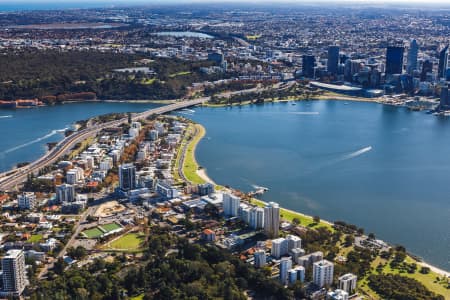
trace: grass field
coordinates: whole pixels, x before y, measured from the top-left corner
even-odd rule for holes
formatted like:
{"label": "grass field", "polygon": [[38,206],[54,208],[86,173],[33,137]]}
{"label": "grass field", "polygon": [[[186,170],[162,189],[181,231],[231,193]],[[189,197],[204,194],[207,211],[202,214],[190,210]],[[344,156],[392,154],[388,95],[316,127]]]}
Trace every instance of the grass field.
{"label": "grass field", "polygon": [[82,232],[86,237],[90,239],[97,238],[101,237],[104,233],[99,229],[97,228],[91,228],[93,229],[86,230]]}
{"label": "grass field", "polygon": [[143,300],[144,298],[144,294],[139,294],[141,295],[135,296],[130,298],[130,300]]}
{"label": "grass field", "polygon": [[43,239],[43,235],[41,234],[33,234],[28,240],[28,242],[32,243],[36,243],[42,240]]}
{"label": "grass field", "polygon": [[178,76],[182,76],[189,75],[192,73],[188,71],[183,71],[181,72],[180,72],[169,75],[170,78],[174,78]]}
{"label": "grass field", "polygon": [[144,240],[144,236],[143,234],[135,233],[128,233],[113,241],[109,243],[104,247],[105,249],[114,250],[132,251],[136,251],[139,250]]}
{"label": "grass field", "polygon": [[110,224],[105,224],[98,227],[101,227],[105,232],[109,232],[120,228],[122,227],[115,223],[108,223]]}
{"label": "grass field", "polygon": [[206,182],[197,174],[198,164],[195,158],[195,151],[196,147],[199,142],[204,136],[206,131],[204,127],[199,124],[194,125],[197,130],[197,134],[192,138],[187,147],[186,154],[184,159],[183,168],[183,172],[187,179],[191,182],[197,184],[202,184]]}
{"label": "grass field", "polygon": [[[282,219],[292,222],[293,219],[296,218],[300,221],[300,225],[307,227],[314,228],[321,227],[325,227],[334,232],[334,228],[328,223],[321,220],[318,224],[314,222],[312,217],[311,216],[307,216],[293,211],[282,208],[280,208],[280,214],[282,217]],[[265,202],[257,199],[252,199],[252,204],[254,204],[258,206],[263,207],[265,206]]]}

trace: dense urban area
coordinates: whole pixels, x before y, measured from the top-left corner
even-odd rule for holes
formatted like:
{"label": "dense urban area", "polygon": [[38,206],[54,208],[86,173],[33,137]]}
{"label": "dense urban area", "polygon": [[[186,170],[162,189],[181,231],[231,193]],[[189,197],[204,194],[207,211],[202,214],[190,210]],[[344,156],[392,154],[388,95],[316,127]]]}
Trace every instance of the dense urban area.
{"label": "dense urban area", "polygon": [[255,191],[247,193],[213,182],[195,159],[195,147],[205,134],[203,126],[170,111],[189,110],[192,105],[240,105],[279,101],[334,99],[378,102],[446,116],[450,110],[449,86],[450,76],[448,37],[450,18],[447,11],[394,8],[353,8],[298,6],[271,6],[179,5],[148,7],[30,11],[0,13],[0,107],[6,109],[62,104],[72,101],[153,101],[175,105],[170,110],[136,114],[109,114],[77,122],[62,142],[49,145],[52,156],[35,165],[24,162],[11,171],[0,174],[2,282],[0,295],[7,298],[52,299],[348,299],[450,299],[450,278],[410,253],[403,246],[388,244],[362,228],[341,220],[330,222],[258,200],[267,188],[255,186]]}

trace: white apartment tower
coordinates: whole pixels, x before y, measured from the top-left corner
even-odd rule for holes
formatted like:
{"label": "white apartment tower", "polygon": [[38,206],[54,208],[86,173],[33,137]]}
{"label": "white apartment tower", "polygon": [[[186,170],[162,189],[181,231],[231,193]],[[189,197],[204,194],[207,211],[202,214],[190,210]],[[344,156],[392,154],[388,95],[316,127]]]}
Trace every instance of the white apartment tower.
{"label": "white apartment tower", "polygon": [[333,275],[334,267],[333,263],[330,262],[326,260],[320,260],[322,261],[318,261],[313,264],[313,283],[320,287],[324,287],[326,285],[330,286],[333,282]]}
{"label": "white apartment tower", "polygon": [[35,208],[36,204],[36,197],[34,193],[32,192],[27,192],[20,194],[18,197],[18,205],[19,209],[24,210],[31,210]]}
{"label": "white apartment tower", "polygon": [[264,227],[266,235],[271,238],[275,238],[279,236],[280,213],[280,209],[278,203],[272,202],[270,202],[264,209]]}
{"label": "white apartment tower", "polygon": [[223,197],[223,206],[224,214],[227,216],[231,216],[235,217],[239,215],[240,199],[240,198],[231,194],[224,194]]}
{"label": "white apartment tower", "polygon": [[266,264],[266,254],[264,250],[262,249],[258,249],[260,250],[256,250],[254,254],[254,264],[256,268],[261,268],[265,266]]}
{"label": "white apartment tower", "polygon": [[339,289],[344,291],[351,295],[355,291],[357,283],[357,276],[351,273],[346,273],[348,274],[343,275],[338,278],[339,284]]}
{"label": "white apartment tower", "polygon": [[26,272],[25,265],[25,258],[23,250],[9,250],[6,256],[2,258],[3,282],[3,291],[11,294],[16,296],[20,296],[25,288],[27,284]]}

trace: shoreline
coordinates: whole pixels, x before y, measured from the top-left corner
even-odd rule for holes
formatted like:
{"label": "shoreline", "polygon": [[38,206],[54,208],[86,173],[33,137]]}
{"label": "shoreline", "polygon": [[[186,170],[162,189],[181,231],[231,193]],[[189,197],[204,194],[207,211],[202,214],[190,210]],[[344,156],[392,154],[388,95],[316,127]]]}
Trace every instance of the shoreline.
{"label": "shoreline", "polygon": [[[202,136],[198,139],[193,148],[193,153],[194,161],[197,165],[197,175],[207,182],[212,184],[217,185],[208,175],[206,172],[206,169],[202,168],[203,169],[198,169],[199,165],[196,159],[196,150],[197,146],[200,141],[206,134],[206,130],[203,125],[197,123],[195,124],[199,126],[203,129],[201,133]],[[416,256],[422,260],[423,261],[416,261],[413,256],[415,256],[412,252],[412,256],[408,254],[408,257],[412,258],[417,264],[417,265],[430,268],[431,271],[439,275],[444,276],[448,278],[450,277],[450,272],[435,266],[423,260],[420,256]],[[313,216],[308,215],[291,209],[280,206],[280,210],[281,209],[292,214],[300,215],[306,218],[313,218]],[[333,227],[334,223],[324,219],[320,219],[320,223],[321,222]],[[260,203],[267,204],[267,202],[259,199],[255,199]]]}

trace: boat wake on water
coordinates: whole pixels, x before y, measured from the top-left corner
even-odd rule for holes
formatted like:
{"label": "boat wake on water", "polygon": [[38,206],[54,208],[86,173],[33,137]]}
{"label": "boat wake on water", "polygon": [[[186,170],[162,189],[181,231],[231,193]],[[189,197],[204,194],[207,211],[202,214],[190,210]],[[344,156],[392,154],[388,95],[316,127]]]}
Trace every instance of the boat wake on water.
{"label": "boat wake on water", "polygon": [[372,146],[367,146],[369,147],[366,147],[351,153],[344,156],[339,160],[341,161],[351,159],[359,156],[364,154],[364,153],[368,152],[372,150]]}
{"label": "boat wake on water", "polygon": [[290,114],[301,115],[318,115],[321,113],[317,112],[290,112]]}
{"label": "boat wake on water", "polygon": [[49,138],[59,133],[63,133],[69,128],[62,128],[64,129],[59,129],[53,130],[49,133],[41,137],[35,139],[26,143],[19,145],[1,152],[1,154],[6,154],[17,150],[31,145],[39,142]]}
{"label": "boat wake on water", "polygon": [[2,115],[4,116],[0,116],[0,119],[10,118],[14,117],[11,115]]}

